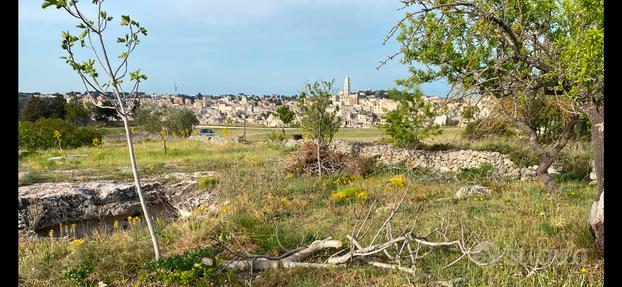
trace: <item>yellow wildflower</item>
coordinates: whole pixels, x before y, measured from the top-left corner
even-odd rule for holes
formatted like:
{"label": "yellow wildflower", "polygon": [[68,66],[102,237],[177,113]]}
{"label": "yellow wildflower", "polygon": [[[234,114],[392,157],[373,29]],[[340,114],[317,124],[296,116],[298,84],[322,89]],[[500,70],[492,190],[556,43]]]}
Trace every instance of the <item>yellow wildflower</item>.
{"label": "yellow wildflower", "polygon": [[581,269],[581,273],[586,273],[587,271],[585,267],[584,267]]}
{"label": "yellow wildflower", "polygon": [[366,200],[368,197],[368,193],[364,191],[361,191],[363,192],[359,192],[357,195],[357,198],[360,200]]}
{"label": "yellow wildflower", "polygon": [[55,130],[54,133],[54,137],[58,140],[60,140],[61,136],[61,134],[59,130]]}
{"label": "yellow wildflower", "polygon": [[83,245],[85,241],[84,239],[77,239],[73,240],[69,243],[71,247],[77,247]]}
{"label": "yellow wildflower", "polygon": [[391,177],[389,180],[389,185],[392,187],[397,188],[404,187],[405,185],[405,177],[402,175],[398,175]]}
{"label": "yellow wildflower", "polygon": [[347,193],[344,191],[341,191],[333,193],[332,192],[331,199],[336,201],[340,201],[346,198],[347,197]]}

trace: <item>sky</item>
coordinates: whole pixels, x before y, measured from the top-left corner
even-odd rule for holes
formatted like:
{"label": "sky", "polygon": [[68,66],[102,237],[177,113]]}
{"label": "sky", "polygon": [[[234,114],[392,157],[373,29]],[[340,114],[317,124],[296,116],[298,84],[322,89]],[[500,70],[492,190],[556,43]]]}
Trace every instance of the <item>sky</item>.
{"label": "sky", "polygon": [[[115,17],[104,34],[111,41],[105,43],[116,48],[110,54],[118,55],[122,46],[113,40],[125,33],[119,25],[120,15],[129,15],[149,31],[129,59],[130,71],[140,67],[142,73],[148,76],[148,80],[142,83],[140,91],[148,93],[174,93],[176,84],[178,93],[193,95],[198,93],[216,95],[229,93],[294,95],[301,91],[307,82],[335,79],[335,89],[341,89],[346,74],[350,76],[352,91],[370,89],[374,90],[395,88],[395,80],[408,77],[408,68],[396,59],[377,70],[378,63],[399,49],[399,43],[394,39],[383,45],[383,40],[393,25],[403,17],[400,0],[229,0],[225,1],[203,0],[170,1],[150,0],[116,1],[109,0],[102,4],[108,15]],[[80,91],[85,89],[78,75],[60,58],[64,53],[60,46],[61,31],[69,31],[78,34],[77,21],[63,10],[52,7],[41,9],[42,0],[19,0],[18,41],[18,87],[20,92],[37,92],[46,93]],[[437,82],[421,87],[427,96],[444,96],[449,89],[445,82]],[[91,1],[81,1],[77,4],[87,13],[93,12]],[[81,60],[88,56],[86,52],[78,54]]]}

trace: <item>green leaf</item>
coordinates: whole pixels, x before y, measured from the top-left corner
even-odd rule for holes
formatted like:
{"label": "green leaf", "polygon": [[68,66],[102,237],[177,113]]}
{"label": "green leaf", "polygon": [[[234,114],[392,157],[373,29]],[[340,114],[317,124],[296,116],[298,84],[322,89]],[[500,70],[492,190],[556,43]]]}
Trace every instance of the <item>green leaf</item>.
{"label": "green leaf", "polygon": [[122,15],[121,18],[122,18],[121,21],[121,26],[126,26],[128,25],[130,21],[130,17],[127,15]]}

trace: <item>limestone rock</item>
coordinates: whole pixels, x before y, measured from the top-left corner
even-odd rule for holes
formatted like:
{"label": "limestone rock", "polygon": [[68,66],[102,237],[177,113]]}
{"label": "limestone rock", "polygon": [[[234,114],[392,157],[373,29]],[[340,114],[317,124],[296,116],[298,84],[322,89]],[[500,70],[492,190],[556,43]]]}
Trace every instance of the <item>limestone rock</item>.
{"label": "limestone rock", "polygon": [[[98,180],[83,182],[41,183],[18,187],[18,230],[21,234],[25,234],[30,230],[38,230],[57,225],[61,223],[94,220],[143,212],[139,199],[132,182],[119,182],[108,180]],[[178,179],[182,178],[180,182],[164,185],[158,182],[143,182],[142,189],[148,206],[163,206],[166,212],[177,212],[188,211],[200,206],[208,207],[216,203],[217,198],[213,193],[196,189],[196,179],[212,172],[197,172],[183,176],[176,174],[170,177]],[[151,212],[153,217],[158,213]]]}
{"label": "limestone rock", "polygon": [[490,196],[490,191],[488,188],[478,185],[471,185],[469,186],[465,186],[459,189],[455,195],[455,198],[461,199],[462,198],[472,197],[483,196],[487,197]]}

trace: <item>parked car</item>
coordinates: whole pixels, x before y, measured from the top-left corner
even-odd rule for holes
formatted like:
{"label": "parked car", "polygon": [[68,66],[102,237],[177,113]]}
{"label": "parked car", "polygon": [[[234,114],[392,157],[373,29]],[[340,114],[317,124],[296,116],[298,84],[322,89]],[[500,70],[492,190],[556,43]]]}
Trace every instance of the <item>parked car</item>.
{"label": "parked car", "polygon": [[212,137],[216,135],[216,133],[211,129],[205,128],[201,128],[199,132],[200,137],[201,136],[205,136]]}

